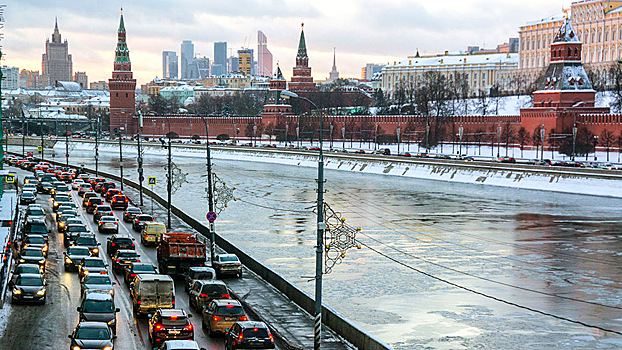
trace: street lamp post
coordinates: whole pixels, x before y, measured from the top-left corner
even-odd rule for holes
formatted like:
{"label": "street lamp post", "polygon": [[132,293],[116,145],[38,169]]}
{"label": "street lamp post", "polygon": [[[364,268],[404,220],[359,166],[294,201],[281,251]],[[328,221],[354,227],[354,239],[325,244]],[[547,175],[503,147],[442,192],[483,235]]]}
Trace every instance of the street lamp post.
{"label": "street lamp post", "polygon": [[[208,188],[208,208],[210,212],[214,211],[213,191],[212,176],[211,159],[209,137],[209,125],[205,117],[200,117],[205,125],[206,135],[206,161]],[[211,243],[210,252],[210,260],[213,265],[215,254],[215,225],[213,221],[209,221],[210,239],[210,245]],[[256,126],[254,126],[254,133],[256,129]]]}
{"label": "street lamp post", "polygon": [[26,157],[25,148],[25,119],[23,114],[22,116],[22,156]]}
{"label": "street lamp post", "polygon": [[98,177],[98,168],[99,154],[98,150],[99,146],[99,140],[100,122],[99,115],[98,113],[96,121],[95,140],[95,176]]}
{"label": "street lamp post", "polygon": [[41,122],[37,124],[40,125],[40,129],[41,143],[41,161],[44,161],[44,144],[43,129],[44,123]]}
{"label": "street lamp post", "polygon": [[319,113],[319,141],[320,145],[319,149],[317,189],[317,225],[316,258],[315,293],[315,301],[314,347],[315,350],[319,350],[321,345],[322,304],[322,284],[323,266],[324,232],[326,228],[326,224],[324,221],[324,200],[323,196],[324,192],[324,166],[322,140],[323,122],[322,114],[317,105],[310,100],[287,90],[283,90],[280,94],[287,96],[304,100],[311,104]]}
{"label": "street lamp post", "polygon": [[66,122],[65,125],[65,135],[66,151],[65,155],[66,161],[66,166],[69,167],[69,146],[68,129],[69,123]]}
{"label": "street lamp post", "polygon": [[573,139],[572,150],[572,161],[575,161],[576,147],[576,141],[577,131],[576,122],[573,127],[572,135]]}
{"label": "street lamp post", "polygon": [[143,172],[143,163],[141,145],[141,133],[143,125],[143,119],[141,111],[138,112],[139,122],[137,142],[137,150],[138,154],[137,161],[138,165],[139,183],[139,188],[140,206],[143,207],[143,183],[144,179]]}
{"label": "street lamp post", "polygon": [[124,184],[123,169],[123,162],[122,141],[122,134],[124,130],[124,127],[120,127],[119,130],[118,136],[119,140],[119,157],[120,177],[120,188],[122,192],[124,188],[123,182]]}
{"label": "street lamp post", "polygon": [[598,158],[597,156],[597,152],[596,147],[598,140],[599,137],[596,135],[595,134],[593,138],[594,152],[594,161],[596,162]]}
{"label": "street lamp post", "polygon": [[168,145],[168,151],[167,184],[167,227],[170,231],[171,227],[171,210],[172,188],[172,159],[171,140],[169,132]]}

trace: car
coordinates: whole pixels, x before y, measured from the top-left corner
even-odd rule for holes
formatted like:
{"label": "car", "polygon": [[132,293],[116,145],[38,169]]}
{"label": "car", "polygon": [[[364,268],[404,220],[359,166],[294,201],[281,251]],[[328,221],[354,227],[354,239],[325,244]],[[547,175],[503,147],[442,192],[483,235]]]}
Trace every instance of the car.
{"label": "car", "polygon": [[134,207],[127,207],[123,214],[123,221],[128,223],[133,221],[134,217],[137,215],[142,214],[142,210],[140,208]]}
{"label": "car", "polygon": [[61,217],[57,219],[57,229],[59,233],[64,233],[67,225],[67,221],[72,218],[77,218],[77,215],[71,214],[73,213],[65,212]]}
{"label": "car", "polygon": [[129,287],[130,285],[138,274],[157,274],[156,267],[148,263],[130,262],[123,270],[125,284]]}
{"label": "car", "polygon": [[102,216],[99,221],[98,224],[98,231],[99,233],[110,232],[117,234],[119,231],[119,223],[116,217],[112,216]]}
{"label": "car", "polygon": [[88,321],[105,322],[110,328],[115,335],[116,333],[116,314],[121,310],[115,307],[115,303],[113,297],[108,293],[96,290],[94,290],[85,292],[81,299],[80,304],[77,308],[79,315],[79,321]]}
{"label": "car", "polygon": [[51,194],[53,198],[58,195],[62,195],[61,194],[69,196],[71,195],[71,191],[70,187],[63,183],[60,184],[62,185],[58,185],[53,189],[52,190]]}
{"label": "car", "polygon": [[216,273],[214,269],[209,267],[189,267],[187,272],[185,275],[185,288],[188,292],[196,280],[211,280],[216,279]]}
{"label": "car", "polygon": [[263,322],[251,321],[241,321],[233,324],[225,334],[225,349],[229,350],[253,348],[254,349],[274,349],[275,347],[273,336],[267,326]]}
{"label": "car", "polygon": [[88,247],[90,251],[92,256],[99,256],[99,249],[100,243],[98,243],[93,233],[88,232],[84,233],[84,232],[78,234],[72,244],[74,246],[83,246]]}
{"label": "car", "polygon": [[104,216],[114,216],[112,209],[109,205],[98,205],[93,213],[93,222],[95,223],[99,223],[100,218]]}
{"label": "car", "polygon": [[76,246],[70,246],[64,254],[64,271],[78,271],[78,266],[83,259],[91,257],[91,253],[88,247]]}
{"label": "car", "polygon": [[111,237],[107,238],[106,251],[109,256],[113,256],[117,250],[122,249],[131,250],[135,249],[135,244],[134,240],[131,236],[123,234],[113,234]]}
{"label": "car", "polygon": [[114,195],[110,201],[112,209],[127,209],[127,208],[129,204],[129,200],[125,195],[121,194],[116,194],[118,195]]}
{"label": "car", "polygon": [[74,350],[81,349],[89,349],[112,350],[114,347],[114,341],[116,338],[109,326],[105,322],[83,321],[78,323],[78,324],[72,333],[68,336],[71,340],[70,349]]}
{"label": "car", "polygon": [[72,173],[65,171],[67,172],[62,172],[59,177],[59,180],[64,181],[62,182],[68,183],[68,184],[72,182],[73,178],[73,177]]}
{"label": "car", "polygon": [[71,186],[73,191],[74,190],[79,190],[80,186],[83,185],[84,185],[84,180],[83,180],[79,178],[74,180],[73,179]]}
{"label": "car", "polygon": [[20,275],[15,280],[10,283],[10,287],[12,291],[12,295],[11,299],[12,303],[25,302],[32,302],[45,303],[46,299],[46,282],[41,274],[35,274],[25,273]]}
{"label": "car", "polygon": [[205,350],[202,348],[200,348],[197,342],[193,340],[168,340],[163,343],[159,349],[160,350]]}
{"label": "car", "polygon": [[19,263],[26,263],[37,264],[40,266],[45,267],[46,259],[42,249],[38,247],[29,247],[21,250],[19,259]]}
{"label": "car", "polygon": [[82,206],[85,208],[90,198],[95,197],[97,197],[97,195],[95,192],[91,191],[86,191],[82,197]]}
{"label": "car", "polygon": [[24,184],[29,184],[32,180],[36,180],[37,178],[35,176],[31,175],[28,175],[23,178],[23,184],[26,185]]}
{"label": "car", "polygon": [[73,244],[73,243],[79,234],[84,233],[88,233],[89,231],[87,227],[82,223],[78,223],[80,224],[67,224],[65,230],[63,240],[65,248],[66,248]]}
{"label": "car", "polygon": [[106,272],[101,272],[96,274],[94,273],[85,275],[81,280],[81,295],[84,295],[85,291],[90,290],[101,290],[106,292],[114,296],[114,287],[115,283]]}
{"label": "car", "polygon": [[37,191],[36,184],[33,183],[29,183],[22,186],[22,191],[27,191],[32,192],[35,196],[36,197],[37,195]]}
{"label": "car", "polygon": [[86,192],[92,191],[92,186],[88,183],[84,183],[80,185],[78,189],[78,194],[79,196],[83,196]]}
{"label": "car", "polygon": [[154,314],[159,308],[175,308],[175,287],[173,279],[169,275],[153,274],[137,274],[131,285],[130,292],[130,296],[132,300],[133,312],[137,318],[143,315]]}
{"label": "car", "polygon": [[132,262],[140,262],[140,255],[134,250],[121,249],[116,251],[112,257],[113,269],[115,271],[121,271]]}
{"label": "car", "polygon": [[31,204],[36,202],[36,196],[33,192],[27,191],[23,191],[20,196],[20,202],[18,202],[22,205]]}
{"label": "car", "polygon": [[216,270],[217,276],[234,275],[238,277],[242,277],[242,265],[238,257],[234,254],[219,254],[215,256],[213,264],[214,269]]}
{"label": "car", "polygon": [[225,283],[219,280],[196,280],[188,292],[189,298],[189,305],[200,311],[204,306],[208,305],[211,300],[218,299],[230,299],[229,291]]}
{"label": "car", "polygon": [[53,200],[53,211],[56,212],[61,205],[61,204],[72,203],[73,203],[70,197],[68,196],[62,195],[58,194],[60,195],[55,196]]}
{"label": "car", "polygon": [[118,194],[122,194],[120,190],[115,188],[111,188],[104,193],[103,196],[107,202],[110,202],[113,197]]}
{"label": "car", "polygon": [[65,216],[68,216],[77,217],[78,215],[77,211],[75,209],[68,206],[67,207],[62,210],[63,211],[59,210],[57,213],[57,220],[59,220]]}
{"label": "car", "polygon": [[96,273],[100,273],[102,272],[107,273],[107,269],[108,265],[106,263],[102,258],[96,257],[84,257],[78,265],[78,274],[80,279],[89,274]]}
{"label": "car", "polygon": [[[107,194],[107,192],[111,189],[116,188],[116,184],[112,182],[105,182],[98,188],[100,189],[99,192],[103,195]],[[97,188],[96,189],[97,191]]]}
{"label": "car", "polygon": [[202,327],[206,332],[209,337],[213,337],[217,333],[223,334],[235,323],[241,321],[248,321],[248,318],[240,302],[236,300],[226,299],[214,299],[202,310]]}
{"label": "car", "polygon": [[97,207],[97,206],[102,205],[104,205],[103,199],[102,199],[98,197],[92,197],[90,198],[89,198],[87,204],[86,202],[86,207],[85,209],[87,213],[92,214],[93,214]]}
{"label": "car", "polygon": [[38,218],[44,220],[45,218],[45,213],[42,207],[40,206],[33,206],[32,204],[27,207],[24,216],[27,220],[31,218]]}
{"label": "car", "polygon": [[48,242],[43,235],[30,234],[30,235],[25,236],[22,243],[22,249],[28,248],[31,247],[36,248],[34,247],[41,249],[43,252],[45,257],[47,258],[48,251],[49,247]]}
{"label": "car", "polygon": [[149,339],[153,347],[156,346],[167,340],[177,339],[192,340],[194,339],[194,328],[187,313],[182,309],[158,309],[153,316],[149,319],[148,326]]}
{"label": "car", "polygon": [[142,231],[145,222],[149,222],[154,221],[154,219],[151,215],[143,214],[139,214],[138,216],[137,214],[132,224],[132,228],[136,231],[138,232]]}
{"label": "car", "polygon": [[11,280],[12,281],[14,282],[16,278],[20,276],[22,274],[38,274],[43,275],[44,273],[44,269],[42,269],[42,267],[37,264],[31,264],[23,263],[17,265],[14,270],[13,273]]}
{"label": "car", "polygon": [[99,177],[101,178],[93,178],[89,180],[89,182],[94,189],[97,185],[102,184],[106,182],[106,180],[107,179]]}

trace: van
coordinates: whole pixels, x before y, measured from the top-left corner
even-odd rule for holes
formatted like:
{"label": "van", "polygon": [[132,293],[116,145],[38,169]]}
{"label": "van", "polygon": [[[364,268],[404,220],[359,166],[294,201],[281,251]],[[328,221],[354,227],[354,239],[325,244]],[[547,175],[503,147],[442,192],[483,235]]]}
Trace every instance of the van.
{"label": "van", "polygon": [[162,234],[166,233],[166,227],[164,223],[160,222],[145,222],[145,223],[141,232],[141,243],[146,246],[149,245],[157,245],[161,239]]}
{"label": "van", "polygon": [[170,309],[175,308],[175,289],[173,280],[169,275],[149,274],[138,274],[135,279],[130,292],[133,305],[133,310],[136,316],[152,314],[159,308],[166,309]]}

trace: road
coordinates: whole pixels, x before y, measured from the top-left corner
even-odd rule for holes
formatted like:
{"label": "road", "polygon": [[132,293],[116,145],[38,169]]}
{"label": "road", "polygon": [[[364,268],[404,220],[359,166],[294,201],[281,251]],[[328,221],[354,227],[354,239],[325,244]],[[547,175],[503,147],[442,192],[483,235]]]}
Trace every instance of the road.
{"label": "road", "polygon": [[[11,309],[6,327],[0,339],[0,344],[11,344],[11,350],[48,349],[68,349],[70,344],[68,336],[78,322],[77,310],[80,294],[80,285],[76,272],[65,272],[63,266],[63,237],[56,229],[56,222],[52,211],[50,196],[40,194],[37,202],[43,205],[47,215],[47,223],[54,229],[50,236],[50,251],[47,264],[48,298],[45,305],[11,305],[7,302],[5,306]],[[114,348],[119,350],[140,349],[148,349],[150,345],[148,338],[147,322],[145,318],[137,319],[133,316],[131,299],[123,281],[123,274],[112,273],[117,283],[115,287],[115,302],[120,311],[117,317],[117,339]],[[200,346],[209,350],[224,349],[223,337],[211,339],[202,332],[200,313],[190,308],[188,302],[188,296],[179,280],[175,280],[177,308],[182,308],[192,315],[192,322],[195,327],[195,338]],[[137,241],[136,250],[141,256],[141,261],[151,263],[156,266],[155,248],[146,248],[139,243],[138,234],[132,230],[131,225],[123,222],[122,211],[114,211],[120,222],[120,232],[133,236]],[[93,232],[97,232],[97,227],[92,220],[92,215],[88,214],[78,204],[80,216]],[[102,247],[106,246],[106,239],[110,235],[97,233],[96,236]],[[105,257],[111,267],[113,265],[103,248],[101,256]],[[18,169],[17,172],[20,177],[28,173]],[[80,203],[75,191],[72,195],[76,202]]]}

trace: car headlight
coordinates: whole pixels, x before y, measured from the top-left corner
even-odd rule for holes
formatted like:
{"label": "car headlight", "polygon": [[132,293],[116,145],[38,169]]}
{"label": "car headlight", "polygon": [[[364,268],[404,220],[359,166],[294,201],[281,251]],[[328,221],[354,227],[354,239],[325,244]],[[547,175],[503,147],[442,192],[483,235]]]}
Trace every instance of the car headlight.
{"label": "car headlight", "polygon": [[116,322],[117,321],[113,319],[113,320],[107,322],[108,325],[111,326],[115,324]]}
{"label": "car headlight", "polygon": [[45,289],[41,289],[43,290],[39,290],[37,293],[38,296],[42,296],[45,295],[46,291]]}
{"label": "car headlight", "polygon": [[14,289],[13,292],[13,294],[17,295],[22,294],[22,291],[18,289]]}
{"label": "car headlight", "polygon": [[40,261],[39,259],[39,264],[45,264],[45,259],[41,259]]}
{"label": "car headlight", "polygon": [[64,227],[65,225],[65,223],[61,222],[59,224],[60,227]]}
{"label": "car headlight", "polygon": [[48,246],[47,245],[45,246],[41,249],[45,252],[49,251],[48,250]]}
{"label": "car headlight", "polygon": [[25,259],[20,259],[20,261],[21,263],[25,262]]}
{"label": "car headlight", "polygon": [[72,263],[72,260],[69,258],[65,258],[65,263],[69,263],[68,264]]}
{"label": "car headlight", "polygon": [[80,350],[82,349],[78,346],[75,346],[71,349],[74,350]]}
{"label": "car headlight", "polygon": [[92,252],[97,254],[99,251],[99,249],[98,248],[94,248],[93,250],[94,251]]}
{"label": "car headlight", "polygon": [[104,350],[110,350],[114,349],[110,346],[107,346],[102,349]]}
{"label": "car headlight", "polygon": [[86,270],[83,272],[85,276],[89,274],[91,272],[87,270]]}
{"label": "car headlight", "polygon": [[114,291],[112,288],[110,291],[111,296],[112,295],[114,295]]}

